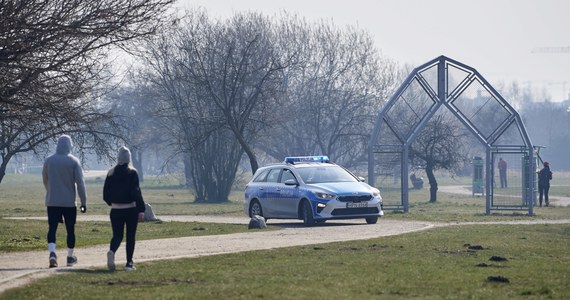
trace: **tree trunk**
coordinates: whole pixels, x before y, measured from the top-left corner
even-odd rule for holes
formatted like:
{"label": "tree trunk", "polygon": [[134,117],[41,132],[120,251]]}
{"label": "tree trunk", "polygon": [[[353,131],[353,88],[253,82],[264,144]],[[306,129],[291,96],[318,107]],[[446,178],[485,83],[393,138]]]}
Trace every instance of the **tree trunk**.
{"label": "tree trunk", "polygon": [[428,163],[425,170],[429,181],[430,187],[430,198],[429,202],[434,204],[437,200],[437,194],[438,186],[434,173],[433,167],[432,165]]}
{"label": "tree trunk", "polygon": [[186,188],[190,189],[193,186],[192,181],[192,176],[191,159],[189,154],[185,153],[184,152],[183,160],[184,168],[185,184]]}
{"label": "tree trunk", "polygon": [[255,173],[259,167],[257,159],[255,154],[253,150],[250,146],[245,140],[240,132],[236,130],[233,130],[238,142],[248,157],[250,162],[250,166],[252,171],[252,174],[256,174]]}
{"label": "tree trunk", "polygon": [[144,175],[142,159],[143,155],[143,151],[136,147],[133,147],[132,156],[132,163],[135,168],[137,171],[139,178],[139,182],[144,182]]}
{"label": "tree trunk", "polygon": [[7,165],[3,162],[0,166],[0,183],[2,182],[4,175],[5,177],[5,173]]}
{"label": "tree trunk", "polygon": [[2,162],[0,165],[0,183],[1,183],[6,173],[7,165],[12,157],[9,153],[7,154],[2,153],[1,160],[2,158]]}

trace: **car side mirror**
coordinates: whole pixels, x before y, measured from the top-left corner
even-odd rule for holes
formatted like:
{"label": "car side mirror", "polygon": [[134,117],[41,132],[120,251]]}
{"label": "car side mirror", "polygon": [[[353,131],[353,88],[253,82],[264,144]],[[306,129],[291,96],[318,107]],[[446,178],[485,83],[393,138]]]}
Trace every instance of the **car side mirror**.
{"label": "car side mirror", "polygon": [[285,184],[286,185],[291,186],[296,185],[294,186],[298,185],[298,182],[294,179],[288,179],[284,182]]}
{"label": "car side mirror", "polygon": [[365,178],[360,176],[357,177],[358,181],[363,182],[365,182]]}

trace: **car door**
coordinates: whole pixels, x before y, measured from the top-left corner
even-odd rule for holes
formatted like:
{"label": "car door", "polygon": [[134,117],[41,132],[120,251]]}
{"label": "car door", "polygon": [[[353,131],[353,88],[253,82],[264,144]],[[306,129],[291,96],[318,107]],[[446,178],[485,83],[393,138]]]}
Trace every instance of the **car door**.
{"label": "car door", "polygon": [[274,204],[276,211],[278,211],[281,217],[286,218],[297,218],[297,212],[299,197],[299,190],[298,185],[288,185],[284,183],[288,180],[293,180],[296,182],[298,182],[291,170],[287,168],[283,168],[280,175],[279,182],[276,192],[278,193],[278,197],[275,199]]}
{"label": "car door", "polygon": [[278,209],[275,204],[276,200],[279,196],[279,192],[277,190],[279,183],[279,179],[281,168],[273,168],[269,170],[262,188],[259,192],[261,205],[262,205],[263,213],[264,217],[279,217],[280,214]]}

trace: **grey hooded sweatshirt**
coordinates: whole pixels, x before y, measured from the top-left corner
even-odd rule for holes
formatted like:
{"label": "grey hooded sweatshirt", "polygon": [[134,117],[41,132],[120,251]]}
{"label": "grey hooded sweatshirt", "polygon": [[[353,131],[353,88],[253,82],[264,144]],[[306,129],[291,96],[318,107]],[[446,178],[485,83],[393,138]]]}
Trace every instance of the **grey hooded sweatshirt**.
{"label": "grey hooded sweatshirt", "polygon": [[72,142],[70,137],[66,135],[59,136],[55,154],[47,158],[44,164],[42,173],[43,177],[43,183],[46,190],[46,195],[45,202],[46,206],[65,207],[76,207],[76,194],[78,193],[82,205],[86,205],[86,191],[84,181],[83,172],[79,160],[71,154],[72,146]]}

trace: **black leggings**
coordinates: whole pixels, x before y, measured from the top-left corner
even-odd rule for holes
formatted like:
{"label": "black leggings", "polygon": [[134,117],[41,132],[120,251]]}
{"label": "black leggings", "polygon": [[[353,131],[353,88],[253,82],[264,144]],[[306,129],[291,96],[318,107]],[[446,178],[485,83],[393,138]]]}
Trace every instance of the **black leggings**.
{"label": "black leggings", "polygon": [[56,243],[56,234],[59,222],[63,219],[64,220],[67,233],[67,248],[74,248],[76,239],[74,230],[77,216],[77,212],[76,207],[55,207],[47,206],[48,221],[49,227],[47,237],[48,243]]}
{"label": "black leggings", "polygon": [[126,226],[126,254],[127,262],[132,262],[135,246],[135,240],[138,221],[138,212],[136,208],[128,208],[126,209],[111,209],[110,216],[111,223],[113,232],[113,236],[110,243],[110,250],[116,253],[122,241],[124,232],[125,224]]}
{"label": "black leggings", "polygon": [[544,194],[544,198],[547,205],[549,204],[549,191],[550,185],[543,185],[539,184],[538,186],[539,190],[539,202],[541,207],[542,205],[543,196]]}

